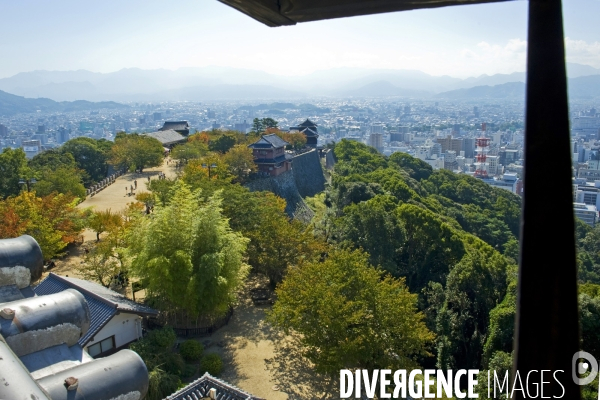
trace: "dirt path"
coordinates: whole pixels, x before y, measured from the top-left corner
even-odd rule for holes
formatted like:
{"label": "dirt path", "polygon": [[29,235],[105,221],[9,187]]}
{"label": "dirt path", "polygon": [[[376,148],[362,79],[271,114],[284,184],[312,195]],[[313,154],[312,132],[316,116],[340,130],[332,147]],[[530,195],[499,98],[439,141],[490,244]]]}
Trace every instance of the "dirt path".
{"label": "dirt path", "polygon": [[[298,343],[290,336],[286,336],[274,330],[265,320],[266,312],[271,308],[267,306],[255,306],[246,291],[241,298],[228,325],[220,329],[210,337],[198,339],[207,345],[206,353],[218,353],[223,357],[224,369],[220,378],[258,397],[270,400],[286,400],[333,399],[335,394],[339,389],[336,384],[316,375],[306,359],[301,356]],[[252,286],[254,282],[250,281],[246,287]]]}
{"label": "dirt path", "polygon": [[[148,169],[141,173],[128,173],[117,178],[115,182],[101,191],[93,197],[88,197],[77,207],[84,208],[92,207],[98,211],[102,211],[110,209],[114,212],[122,211],[126,208],[128,203],[135,202],[135,195],[140,193],[147,192],[147,184],[150,180],[158,179],[160,172],[164,173],[169,180],[177,177],[177,172],[172,161],[167,165],[166,159],[162,166]],[[133,184],[135,187],[135,181],[137,181],[137,189],[133,191],[134,195],[130,195],[130,189]]]}
{"label": "dirt path", "polygon": [[[148,191],[147,188],[148,176],[151,180],[158,179],[160,172],[164,173],[168,179],[173,179],[177,177],[177,173],[174,162],[171,160],[167,166],[167,159],[162,166],[148,169],[141,173],[129,173],[117,178],[115,182],[101,191],[93,197],[87,197],[83,202],[78,205],[78,208],[87,208],[91,207],[95,210],[100,211],[110,209],[114,212],[118,212],[126,209],[128,204],[136,201],[134,197],[126,194],[125,187],[130,188],[137,179],[137,189],[133,192],[137,194]],[[42,279],[50,272],[60,275],[80,278],[84,278],[75,270],[80,266],[83,261],[84,253],[84,248],[91,248],[96,242],[96,234],[92,230],[86,229],[82,233],[84,241],[82,245],[69,245],[66,250],[69,254],[65,257],[56,261],[56,267],[49,271],[44,272]],[[131,297],[130,288],[128,288],[127,295]]]}

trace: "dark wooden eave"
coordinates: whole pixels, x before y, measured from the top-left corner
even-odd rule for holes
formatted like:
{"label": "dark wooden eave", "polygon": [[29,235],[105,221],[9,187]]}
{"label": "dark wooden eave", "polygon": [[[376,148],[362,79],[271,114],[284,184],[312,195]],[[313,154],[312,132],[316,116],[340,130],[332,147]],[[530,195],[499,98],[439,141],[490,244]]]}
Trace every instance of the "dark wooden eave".
{"label": "dark wooden eave", "polygon": [[372,0],[368,1],[360,0],[218,0],[228,5],[270,27],[275,27],[287,25],[295,25],[295,23],[374,14],[458,5],[489,3],[510,0]]}

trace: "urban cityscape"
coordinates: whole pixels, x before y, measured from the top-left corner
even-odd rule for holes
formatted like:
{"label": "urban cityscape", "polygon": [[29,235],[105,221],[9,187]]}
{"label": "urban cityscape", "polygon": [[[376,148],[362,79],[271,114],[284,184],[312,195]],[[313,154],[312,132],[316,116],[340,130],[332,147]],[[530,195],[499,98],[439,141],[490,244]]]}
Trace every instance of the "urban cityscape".
{"label": "urban cityscape", "polygon": [[[488,184],[506,189],[520,195],[522,191],[524,104],[518,101],[482,99],[467,101],[382,98],[324,99],[300,104],[277,102],[250,104],[245,102],[197,103],[192,102],[123,104],[121,108],[63,113],[34,113],[0,117],[0,148],[23,148],[29,159],[45,150],[55,148],[72,138],[80,137],[113,140],[117,132],[148,133],[159,131],[167,121],[185,121],[190,133],[208,131],[236,131],[246,134],[250,132],[254,118],[274,118],[282,129],[287,131],[308,118],[318,126],[318,146],[323,147],[344,139],[361,142],[375,148],[382,154],[388,156],[395,152],[404,152],[425,161],[435,169],[445,169],[482,178]],[[600,188],[600,113],[595,110],[600,106],[595,100],[583,101],[579,100],[571,104],[571,147],[573,159],[576,213],[593,227],[598,218],[600,199],[596,194]],[[478,138],[490,139],[478,144]]]}

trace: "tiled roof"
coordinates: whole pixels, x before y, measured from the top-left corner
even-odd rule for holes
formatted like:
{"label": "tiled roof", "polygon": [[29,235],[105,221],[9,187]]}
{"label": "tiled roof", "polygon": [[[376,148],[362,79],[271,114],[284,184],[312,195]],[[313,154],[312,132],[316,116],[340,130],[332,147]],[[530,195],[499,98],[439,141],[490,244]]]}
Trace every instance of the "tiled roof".
{"label": "tiled roof", "polygon": [[140,304],[129,299],[124,296],[97,283],[75,278],[61,276],[60,278],[65,280],[70,283],[71,287],[81,291],[82,288],[85,291],[90,292],[107,300],[108,301],[116,304],[119,311],[151,315],[155,316],[159,313],[153,308]]}
{"label": "tiled roof", "polygon": [[57,293],[70,288],[77,290],[82,293],[89,305],[91,316],[90,330],[79,340],[79,345],[84,346],[118,311],[149,315],[156,315],[157,311],[149,307],[137,303],[128,299],[120,294],[95,283],[75,278],[65,277],[60,276],[50,273],[49,276],[34,288],[34,292],[39,295],[43,295]]}
{"label": "tiled roof", "polygon": [[170,130],[188,130],[189,126],[188,121],[167,121],[163,123],[163,127],[159,130],[163,131]]}
{"label": "tiled roof", "polygon": [[314,136],[318,136],[318,133],[314,130],[310,128],[306,128],[300,131],[305,134],[307,137]]}
{"label": "tiled roof", "polygon": [[308,119],[307,118],[304,122],[299,125],[299,126],[304,127],[312,127],[317,125]]}
{"label": "tiled roof", "polygon": [[164,145],[186,141],[186,138],[184,136],[172,129],[167,130],[148,133],[146,135],[154,138],[160,141]]}
{"label": "tiled roof", "polygon": [[[117,309],[116,305],[102,300],[83,291],[80,292],[86,300],[90,311],[90,327],[86,334],[81,337],[78,344],[84,347],[91,338],[100,331],[105,324],[117,313]],[[52,273],[33,289],[38,296],[52,294],[61,292],[73,287]]]}
{"label": "tiled roof", "polygon": [[253,148],[278,148],[283,147],[290,144],[285,141],[275,134],[270,134],[268,135],[263,135],[258,141],[254,143],[249,145],[248,147]]}
{"label": "tiled roof", "polygon": [[207,373],[205,373],[202,377],[180,390],[167,397],[165,400],[199,400],[208,397],[210,389],[216,389],[216,400],[265,400],[254,396],[226,382],[216,378]]}

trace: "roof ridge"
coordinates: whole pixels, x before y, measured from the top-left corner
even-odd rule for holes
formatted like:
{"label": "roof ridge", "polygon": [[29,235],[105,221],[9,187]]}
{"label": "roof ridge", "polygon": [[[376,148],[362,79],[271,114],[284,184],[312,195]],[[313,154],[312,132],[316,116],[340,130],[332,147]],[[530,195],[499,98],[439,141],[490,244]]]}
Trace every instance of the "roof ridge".
{"label": "roof ridge", "polygon": [[257,397],[238,387],[218,378],[213,376],[206,371],[202,376],[179,390],[166,397],[165,400],[173,399],[191,389],[201,383],[207,381],[211,382],[216,383],[230,389],[238,391],[242,394],[247,396],[247,400],[264,400],[264,399]]}
{"label": "roof ridge", "polygon": [[[72,287],[77,290],[90,296],[106,304],[118,309],[118,303],[115,303],[101,296],[86,289],[67,279],[52,272],[47,277],[52,277]],[[114,293],[118,294],[117,292]]]}

